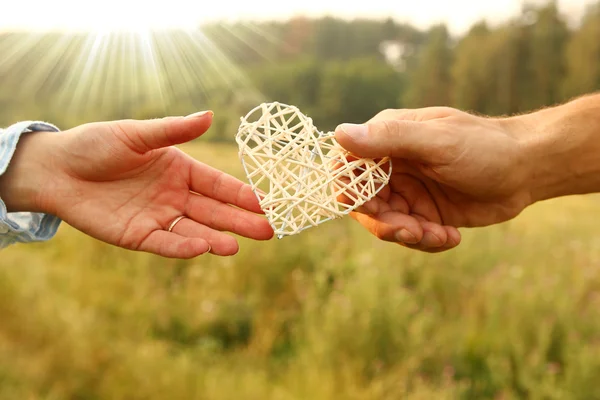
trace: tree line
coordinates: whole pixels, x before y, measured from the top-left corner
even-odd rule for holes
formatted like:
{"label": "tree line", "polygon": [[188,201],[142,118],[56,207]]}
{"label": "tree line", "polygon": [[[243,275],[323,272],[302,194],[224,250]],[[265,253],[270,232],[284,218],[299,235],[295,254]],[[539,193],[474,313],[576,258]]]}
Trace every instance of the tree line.
{"label": "tree line", "polygon": [[[41,118],[68,126],[89,121],[122,118],[150,118],[210,108],[216,112],[216,120],[207,138],[229,142],[234,137],[240,117],[261,101],[279,101],[296,105],[312,117],[319,128],[328,130],[343,122],[363,122],[385,108],[411,108],[442,105],[494,116],[524,112],[564,101],[570,98],[600,89],[600,2],[590,5],[577,25],[571,27],[554,0],[542,5],[525,5],[519,15],[499,25],[492,26],[482,21],[474,24],[468,32],[458,37],[452,36],[445,25],[436,25],[425,31],[393,20],[345,20],[329,17],[312,19],[299,17],[280,22],[213,24],[201,27],[203,45],[176,45],[187,41],[185,37],[165,39],[153,38],[154,45],[173,55],[161,56],[160,66],[152,66],[121,43],[121,51],[104,61],[103,78],[94,80],[97,90],[87,97],[91,90],[84,89],[80,103],[90,103],[78,112],[68,113],[53,100],[58,88],[69,96],[69,76],[86,62],[76,55],[77,43],[51,67],[52,79],[48,77],[18,102],[14,98],[35,69],[17,63],[9,68],[0,61],[0,122],[6,124],[18,118]],[[0,35],[0,49],[10,49],[19,43],[19,34]],[[58,35],[44,38],[48,46],[62,39]],[[162,81],[160,95],[148,82]],[[73,39],[82,46],[89,41],[84,36]],[[24,54],[22,59],[35,63],[35,56]]]}

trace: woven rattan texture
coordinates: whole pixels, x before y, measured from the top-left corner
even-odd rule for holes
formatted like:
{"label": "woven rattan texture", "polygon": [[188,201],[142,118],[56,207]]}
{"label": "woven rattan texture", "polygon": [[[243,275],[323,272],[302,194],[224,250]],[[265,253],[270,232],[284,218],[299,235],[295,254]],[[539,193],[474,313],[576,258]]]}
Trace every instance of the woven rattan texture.
{"label": "woven rattan texture", "polygon": [[261,207],[278,237],[295,234],[330,220],[342,217],[374,197],[389,181],[391,170],[391,162],[388,158],[380,159],[369,159],[354,157],[338,144],[332,132],[321,132],[315,128],[311,119],[304,115],[294,106],[275,102],[262,104],[243,117],[236,138],[239,148],[239,155],[249,181],[260,202]]}

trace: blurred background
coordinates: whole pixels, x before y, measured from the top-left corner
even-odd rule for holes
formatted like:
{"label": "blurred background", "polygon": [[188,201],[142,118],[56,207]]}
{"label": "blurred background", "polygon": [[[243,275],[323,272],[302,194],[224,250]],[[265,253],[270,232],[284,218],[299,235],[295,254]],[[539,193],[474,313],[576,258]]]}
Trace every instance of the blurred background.
{"label": "blurred background", "polygon": [[[52,242],[10,247],[0,255],[0,399],[586,399],[600,399],[600,235],[596,222],[600,209],[597,195],[554,200],[533,206],[510,223],[463,233],[463,244],[451,252],[431,256],[375,240],[350,219],[337,220],[288,238],[259,244],[241,239],[241,252],[231,259],[206,256],[185,262],[121,250],[97,242],[63,224]],[[244,179],[234,140],[240,117],[264,100],[298,105],[323,131],[343,122],[363,122],[384,109],[446,105],[491,116],[527,112],[600,89],[600,3],[581,0],[525,2],[516,0],[387,2],[375,0],[352,4],[331,1],[214,3],[174,0],[154,6],[140,1],[57,1],[17,1],[0,7],[0,127],[22,120],[45,120],[65,129],[91,121],[183,115],[206,109],[215,110],[214,124],[205,136],[181,148],[200,160]]]}

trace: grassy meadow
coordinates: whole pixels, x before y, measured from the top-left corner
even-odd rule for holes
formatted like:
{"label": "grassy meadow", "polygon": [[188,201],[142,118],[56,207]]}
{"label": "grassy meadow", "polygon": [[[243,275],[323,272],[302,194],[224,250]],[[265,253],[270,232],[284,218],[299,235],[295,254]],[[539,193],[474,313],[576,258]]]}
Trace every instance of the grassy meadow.
{"label": "grassy meadow", "polygon": [[[0,260],[0,399],[56,400],[245,399],[593,399],[600,398],[600,237],[597,227],[600,204],[595,196],[565,198],[534,206],[510,223],[479,230],[465,230],[463,243],[454,251],[436,255],[414,252],[373,238],[349,218],[328,223],[295,236],[267,242],[242,241],[240,254],[226,259],[208,255],[187,261],[164,259],[146,254],[125,251],[94,241],[64,224],[52,242],[15,246],[3,251]],[[242,178],[236,147],[199,142],[182,148],[199,159]]]}
{"label": "grassy meadow", "polygon": [[[580,196],[537,204],[509,223],[479,230],[463,230],[463,243],[453,251],[432,256],[376,240],[350,218],[334,221],[295,236],[266,242],[241,241],[241,252],[227,259],[209,255],[192,260],[172,260],[104,245],[63,224],[53,241],[13,247],[0,251],[0,400],[370,400],[489,399],[600,400],[600,196]],[[365,122],[383,109],[447,106],[490,116],[520,114],[600,90],[600,0],[591,0],[580,21],[574,25],[559,1],[523,2],[522,11],[501,23],[475,22],[467,32],[453,34],[444,23],[425,28],[390,18],[295,17],[288,20],[220,22],[190,30],[125,32],[50,32],[0,30],[0,122],[2,128],[22,120],[46,120],[65,130],[84,123],[128,118],[145,119],[215,110],[213,126],[200,141],[181,147],[197,159],[243,178],[233,138],[242,116],[264,100],[296,105],[325,132],[344,122]],[[77,9],[58,10],[53,1],[51,10],[73,16]],[[463,16],[466,6],[457,5],[454,12]]]}

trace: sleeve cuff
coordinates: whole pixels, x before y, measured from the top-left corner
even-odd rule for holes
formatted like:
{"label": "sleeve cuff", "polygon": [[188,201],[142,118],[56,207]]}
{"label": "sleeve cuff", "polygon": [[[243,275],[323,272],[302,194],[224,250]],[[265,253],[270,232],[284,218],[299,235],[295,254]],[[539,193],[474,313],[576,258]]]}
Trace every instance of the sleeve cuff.
{"label": "sleeve cuff", "polygon": [[[49,214],[24,212],[8,213],[5,205],[0,196],[0,249],[16,243],[22,243],[46,241],[52,238],[56,233],[61,222],[61,220],[55,216]],[[60,131],[57,127],[48,123],[32,121],[24,121],[11,126],[0,132],[0,175],[6,171],[16,149],[20,137],[25,133],[37,131]]]}

